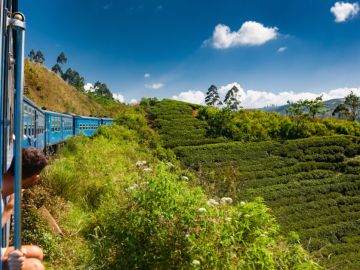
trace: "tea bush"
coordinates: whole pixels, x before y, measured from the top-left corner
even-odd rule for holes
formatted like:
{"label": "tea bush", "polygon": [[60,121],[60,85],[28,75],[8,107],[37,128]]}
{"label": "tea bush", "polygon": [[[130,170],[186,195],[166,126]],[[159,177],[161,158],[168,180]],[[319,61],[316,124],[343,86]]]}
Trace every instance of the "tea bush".
{"label": "tea bush", "polygon": [[[334,267],[338,269],[358,269],[358,263],[360,259],[360,253],[350,252],[352,244],[347,244],[349,240],[360,236],[360,186],[359,137],[345,136],[332,136],[328,137],[317,137],[287,141],[282,143],[273,141],[253,143],[234,142],[197,146],[183,146],[173,149],[185,167],[191,167],[198,177],[198,181],[195,177],[195,183],[200,185],[211,194],[221,196],[231,196],[238,201],[259,196],[263,197],[267,205],[272,209],[280,224],[283,232],[294,230],[298,232],[304,246],[316,256],[325,267]],[[349,251],[349,257],[345,257]]]}

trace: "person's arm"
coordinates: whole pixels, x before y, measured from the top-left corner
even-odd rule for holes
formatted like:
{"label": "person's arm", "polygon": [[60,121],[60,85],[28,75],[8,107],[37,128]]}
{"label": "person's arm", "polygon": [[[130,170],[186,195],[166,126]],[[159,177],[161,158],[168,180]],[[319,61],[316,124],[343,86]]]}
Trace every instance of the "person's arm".
{"label": "person's arm", "polygon": [[15,198],[13,193],[10,197],[10,199],[6,205],[5,206],[2,215],[2,229],[6,224],[7,222],[10,218],[13,213],[14,209],[14,202]]}

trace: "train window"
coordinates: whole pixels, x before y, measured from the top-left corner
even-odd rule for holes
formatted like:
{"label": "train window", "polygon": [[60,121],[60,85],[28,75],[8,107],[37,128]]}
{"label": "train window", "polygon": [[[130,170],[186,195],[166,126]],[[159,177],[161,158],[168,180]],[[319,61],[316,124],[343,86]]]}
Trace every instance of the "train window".
{"label": "train window", "polygon": [[27,135],[27,125],[25,125],[24,128],[24,135]]}

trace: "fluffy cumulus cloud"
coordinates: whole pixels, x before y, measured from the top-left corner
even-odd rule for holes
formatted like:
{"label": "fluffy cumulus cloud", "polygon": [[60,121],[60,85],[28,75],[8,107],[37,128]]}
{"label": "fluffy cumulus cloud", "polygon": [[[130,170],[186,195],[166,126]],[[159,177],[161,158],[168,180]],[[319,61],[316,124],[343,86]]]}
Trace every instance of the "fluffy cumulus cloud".
{"label": "fluffy cumulus cloud", "polygon": [[205,97],[205,93],[204,93],[201,91],[196,91],[188,90],[190,91],[182,92],[177,96],[173,96],[173,99],[187,102],[195,104],[204,104]]}
{"label": "fluffy cumulus cloud", "polygon": [[[273,105],[278,106],[285,105],[288,100],[293,101],[297,101],[301,99],[314,99],[320,95],[323,95],[323,100],[328,100],[338,98],[343,98],[347,95],[352,91],[356,94],[360,96],[360,88],[340,88],[327,91],[324,91],[320,93],[308,92],[301,92],[285,91],[277,93],[267,92],[268,91],[247,90],[243,89],[239,83],[235,82],[222,86],[218,89],[220,97],[223,99],[228,91],[234,86],[238,87],[241,103],[244,108],[260,108]],[[205,93],[201,91],[188,91],[180,93],[178,96],[173,96],[173,99],[178,100],[184,101],[197,104],[204,104],[205,97]]]}
{"label": "fluffy cumulus cloud", "polygon": [[123,95],[119,93],[113,93],[113,98],[118,101],[124,103],[125,99]]}
{"label": "fluffy cumulus cloud", "polygon": [[151,74],[149,73],[145,73],[144,76],[145,80],[146,79],[150,78]]}
{"label": "fluffy cumulus cloud", "polygon": [[358,14],[360,9],[359,4],[357,3],[337,2],[335,4],[330,10],[335,16],[335,21],[339,23],[344,22],[351,18],[352,18]]}
{"label": "fluffy cumulus cloud", "polygon": [[278,37],[278,28],[274,27],[266,27],[262,24],[254,21],[248,21],[243,23],[238,31],[231,31],[230,27],[223,24],[219,24],[216,26],[211,39],[206,42],[208,43],[210,42],[213,47],[219,49],[225,49],[234,47],[247,46],[257,46],[262,45]]}
{"label": "fluffy cumulus cloud", "polygon": [[156,90],[160,89],[164,87],[164,84],[162,83],[154,83],[150,84],[146,84],[145,87],[149,89],[153,89]]}

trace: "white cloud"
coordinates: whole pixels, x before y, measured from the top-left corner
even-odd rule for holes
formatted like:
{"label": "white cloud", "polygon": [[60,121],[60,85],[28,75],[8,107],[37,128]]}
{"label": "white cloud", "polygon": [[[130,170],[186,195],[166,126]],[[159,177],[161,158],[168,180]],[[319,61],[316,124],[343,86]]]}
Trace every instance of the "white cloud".
{"label": "white cloud", "polygon": [[280,47],[277,51],[278,53],[282,53],[286,51],[287,49],[287,47]]}
{"label": "white cloud", "polygon": [[[323,100],[327,100],[339,98],[343,98],[347,95],[352,91],[357,95],[360,96],[360,88],[340,88],[327,91],[319,92],[303,92],[285,91],[277,93],[269,92],[265,91],[249,90],[244,90],[239,83],[235,82],[220,87],[218,91],[221,98],[223,100],[227,92],[234,86],[238,87],[241,103],[244,108],[260,108],[274,105],[278,106],[285,105],[288,100],[293,101],[297,101],[301,99],[314,99],[319,96],[323,94]],[[205,97],[205,93],[201,91],[188,91],[180,93],[178,96],[173,96],[173,99],[178,100],[184,101],[197,104],[204,104]]]}
{"label": "white cloud", "polygon": [[215,28],[213,35],[210,41],[213,47],[219,49],[225,49],[233,47],[248,46],[257,46],[262,45],[269,41],[277,38],[278,34],[278,28],[274,27],[269,28],[260,23],[253,21],[248,21],[243,23],[241,27],[238,31],[231,31],[230,27],[223,24],[218,24]]}
{"label": "white cloud", "polygon": [[154,83],[152,84],[146,84],[145,87],[151,89],[157,90],[163,88],[164,86],[164,84],[162,83]]}
{"label": "white cloud", "polygon": [[338,98],[343,98],[347,95],[353,90],[355,94],[360,95],[360,88],[341,88],[325,91],[319,93],[311,92],[303,92],[285,91],[277,93],[268,92],[264,91],[250,90],[244,90],[239,83],[235,82],[221,87],[219,89],[219,95],[223,98],[227,92],[234,85],[238,87],[241,97],[240,99],[244,108],[258,108],[275,105],[278,106],[286,104],[287,100],[293,101],[297,101],[301,99],[314,99],[319,96],[323,94],[323,100],[328,100]]}
{"label": "white cloud", "polygon": [[330,10],[335,16],[335,21],[338,23],[344,22],[349,19],[357,15],[360,9],[359,4],[357,3],[337,2],[335,4]]}
{"label": "white cloud", "polygon": [[94,85],[90,83],[88,83],[84,85],[84,88],[85,92],[94,92],[95,90]]}
{"label": "white cloud", "polygon": [[144,76],[145,79],[150,78],[151,74],[149,73],[145,73]]}
{"label": "white cloud", "polygon": [[123,95],[119,93],[113,93],[113,98],[118,101],[122,103],[124,103],[125,99]]}
{"label": "white cloud", "polygon": [[139,104],[138,100],[134,99],[130,99],[132,100],[129,102],[129,104],[134,105]]}
{"label": "white cloud", "polygon": [[205,96],[205,94],[201,91],[194,91],[190,90],[186,92],[182,92],[177,96],[175,96],[171,97],[175,100],[178,100],[187,102],[195,104],[204,104]]}

